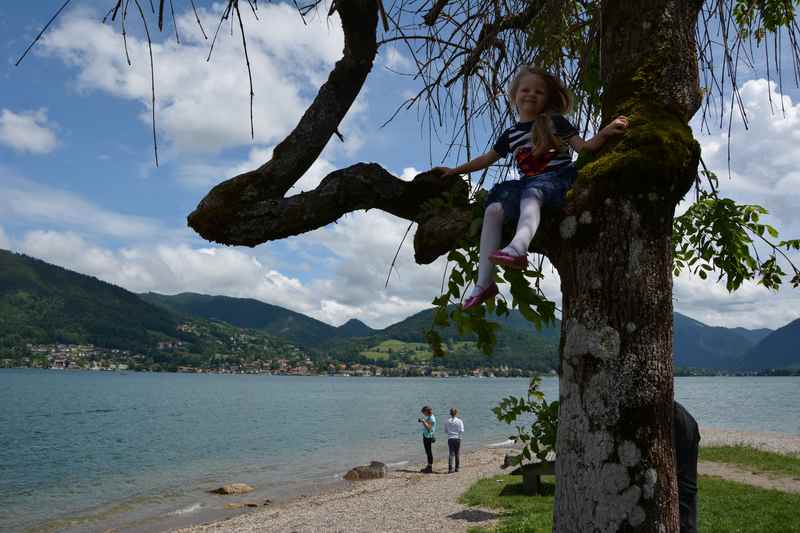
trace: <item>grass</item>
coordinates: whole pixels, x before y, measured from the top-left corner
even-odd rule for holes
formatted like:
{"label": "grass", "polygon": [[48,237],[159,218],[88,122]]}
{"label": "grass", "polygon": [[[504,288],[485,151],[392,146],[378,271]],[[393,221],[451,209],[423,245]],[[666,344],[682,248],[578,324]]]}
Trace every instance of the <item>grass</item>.
{"label": "grass", "polygon": [[393,354],[410,356],[415,362],[424,362],[428,361],[433,357],[429,347],[426,343],[408,342],[390,339],[382,342],[365,350],[360,352],[360,355],[367,357],[374,360],[384,360],[389,359],[390,355]]}
{"label": "grass", "polygon": [[461,502],[470,506],[478,506],[501,510],[501,521],[496,529],[476,528],[469,529],[470,533],[493,531],[505,533],[548,533],[552,531],[552,521],[554,485],[554,478],[550,476],[542,476],[544,496],[527,496],[522,491],[522,481],[520,476],[501,475],[490,478],[481,479],[469,488],[461,498]]}
{"label": "grass", "polygon": [[[800,506],[800,495],[758,488],[710,477],[701,477],[699,485],[699,530],[708,533],[800,533],[800,523],[797,519],[797,510]],[[492,531],[496,533],[543,533],[552,531],[552,520],[554,481],[552,477],[544,477],[546,496],[528,496],[523,494],[521,478],[505,475],[479,480],[461,498],[462,503],[499,510],[500,522],[496,529],[472,528],[468,532],[473,533]]]}
{"label": "grass", "polygon": [[746,446],[722,446],[720,447],[704,447],[700,449],[700,460],[729,464],[744,467],[753,472],[776,474],[800,479],[800,456],[794,455],[784,455],[762,451]]}

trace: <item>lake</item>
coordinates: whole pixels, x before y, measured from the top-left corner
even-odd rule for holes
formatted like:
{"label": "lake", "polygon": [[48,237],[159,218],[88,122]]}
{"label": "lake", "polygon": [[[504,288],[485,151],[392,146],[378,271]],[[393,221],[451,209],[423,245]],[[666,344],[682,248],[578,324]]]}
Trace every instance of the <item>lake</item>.
{"label": "lake", "polygon": [[[276,501],[341,483],[341,475],[349,468],[375,459],[397,466],[424,462],[417,419],[421,405],[430,404],[442,424],[451,405],[459,408],[466,425],[464,449],[502,442],[515,431],[496,421],[490,410],[504,395],[524,395],[528,379],[308,377],[147,373],[109,373],[20,369],[2,369],[0,379],[0,530],[95,531],[113,527],[129,531],[154,531],[220,517],[236,511],[221,511],[224,499],[206,492],[228,482],[246,482],[258,488],[247,499]],[[688,377],[676,379],[676,396],[703,426],[754,431],[771,431],[800,435],[800,377]],[[542,388],[550,400],[557,398],[557,379],[545,377]],[[441,431],[433,452],[438,459],[446,456],[446,441]]]}

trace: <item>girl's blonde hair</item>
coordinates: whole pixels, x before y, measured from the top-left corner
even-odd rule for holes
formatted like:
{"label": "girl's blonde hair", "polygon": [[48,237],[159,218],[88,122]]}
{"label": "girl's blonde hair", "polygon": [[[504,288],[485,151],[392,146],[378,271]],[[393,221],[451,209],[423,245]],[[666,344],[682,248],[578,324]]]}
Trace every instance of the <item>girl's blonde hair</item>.
{"label": "girl's blonde hair", "polygon": [[457,408],[451,408],[450,411],[450,415],[453,417],[457,416],[459,411],[458,410]]}
{"label": "girl's blonde hair", "polygon": [[570,93],[558,78],[545,70],[531,65],[525,65],[516,72],[509,86],[508,97],[510,102],[514,102],[516,93],[524,77],[530,75],[540,76],[545,82],[547,92],[545,106],[543,112],[536,117],[532,129],[532,138],[535,149],[533,154],[536,158],[551,149],[558,149],[563,142],[555,136],[550,115],[554,113],[561,114],[567,113],[571,110],[572,100]]}

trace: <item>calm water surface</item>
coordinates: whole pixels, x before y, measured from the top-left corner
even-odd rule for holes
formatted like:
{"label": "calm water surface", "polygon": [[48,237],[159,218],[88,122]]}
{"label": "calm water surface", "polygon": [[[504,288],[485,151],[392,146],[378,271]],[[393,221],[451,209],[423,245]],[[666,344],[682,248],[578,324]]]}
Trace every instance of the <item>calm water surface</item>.
{"label": "calm water surface", "polygon": [[[442,423],[450,406],[459,406],[467,429],[464,446],[468,449],[502,441],[514,431],[495,420],[490,410],[504,395],[525,393],[528,379],[473,379],[296,377],[82,372],[37,370],[0,370],[0,530],[95,531],[112,527],[133,531],[152,531],[223,516],[223,499],[206,491],[227,482],[247,482],[258,488],[247,501],[278,500],[338,483],[344,470],[375,459],[401,467],[408,460],[412,466],[424,460],[416,421],[421,404],[430,404]],[[693,413],[701,425],[755,431],[772,431],[800,435],[800,378],[713,378],[676,378],[676,397]],[[557,398],[557,380],[548,377],[542,385],[549,400]],[[446,441],[441,433],[433,451],[439,458],[446,454]]]}

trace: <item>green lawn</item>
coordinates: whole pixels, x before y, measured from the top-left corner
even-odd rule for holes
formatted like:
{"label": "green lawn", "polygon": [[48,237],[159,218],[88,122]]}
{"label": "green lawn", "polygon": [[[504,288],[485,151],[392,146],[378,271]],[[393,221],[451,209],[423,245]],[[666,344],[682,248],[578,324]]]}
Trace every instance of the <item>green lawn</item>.
{"label": "green lawn", "polygon": [[[800,507],[800,495],[762,489],[709,477],[701,477],[699,489],[699,530],[705,533],[800,533],[800,522],[797,511]],[[546,496],[527,496],[521,493],[521,477],[504,475],[480,480],[462,496],[461,501],[467,505],[485,507],[500,510],[501,522],[496,529],[476,528],[469,529],[471,533],[493,531],[497,533],[543,533],[552,531],[552,518],[554,481],[552,477],[544,477]]]}
{"label": "green lawn", "polygon": [[754,472],[771,473],[794,478],[800,478],[800,456],[794,455],[784,455],[762,451],[746,446],[725,446],[723,447],[704,447],[700,449],[700,460],[731,464],[742,467]]}
{"label": "green lawn", "polygon": [[432,356],[429,346],[425,343],[407,342],[391,339],[382,342],[365,350],[360,352],[360,355],[367,357],[374,360],[382,360],[389,359],[391,354],[403,354],[411,357],[416,362],[425,362],[430,360]]}

